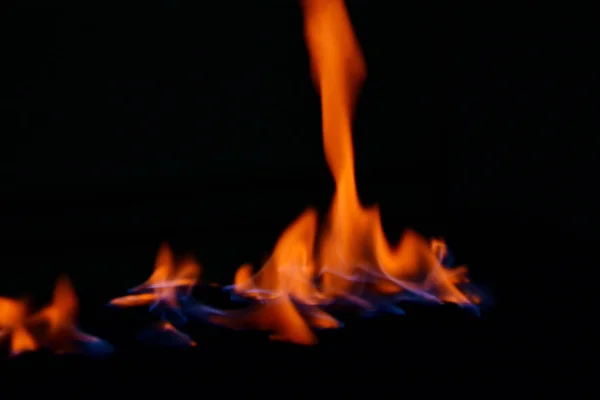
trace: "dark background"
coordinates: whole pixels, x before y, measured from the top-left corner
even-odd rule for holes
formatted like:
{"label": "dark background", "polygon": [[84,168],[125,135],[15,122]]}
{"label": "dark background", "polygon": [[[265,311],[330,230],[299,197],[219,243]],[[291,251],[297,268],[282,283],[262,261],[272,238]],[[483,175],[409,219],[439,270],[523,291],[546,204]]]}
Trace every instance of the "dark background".
{"label": "dark background", "polygon": [[[181,2],[156,2],[137,10],[115,9],[111,11],[49,7],[14,10],[2,15],[2,141],[0,195],[0,286],[4,294],[46,296],[59,272],[68,272],[84,302],[98,305],[148,277],[159,242],[168,239],[178,253],[192,251],[205,266],[204,280],[229,283],[236,267],[246,261],[258,263],[267,255],[279,234],[308,204],[325,213],[334,189],[321,145],[319,98],[311,82],[299,7],[295,1],[252,1],[197,7]],[[592,280],[587,277],[598,235],[595,146],[598,79],[594,53],[599,42],[593,26],[547,10],[394,4],[351,0],[348,7],[367,62],[368,74],[357,109],[354,135],[358,188],[365,204],[380,203],[385,230],[396,240],[404,227],[412,227],[425,234],[445,236],[458,262],[469,264],[474,280],[488,293],[490,307],[481,317],[492,325],[487,334],[508,342],[513,350],[538,349],[540,354],[580,355],[590,331]]]}

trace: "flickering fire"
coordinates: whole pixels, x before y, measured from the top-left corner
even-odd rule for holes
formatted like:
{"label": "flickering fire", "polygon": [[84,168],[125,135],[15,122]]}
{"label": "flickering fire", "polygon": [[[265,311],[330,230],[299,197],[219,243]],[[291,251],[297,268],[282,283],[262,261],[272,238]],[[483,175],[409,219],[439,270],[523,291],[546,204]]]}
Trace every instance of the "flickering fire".
{"label": "flickering fire", "polygon": [[178,309],[179,305],[178,296],[184,294],[190,294],[191,290],[197,282],[201,272],[201,266],[190,256],[186,257],[182,262],[176,263],[173,253],[167,243],[163,243],[158,252],[155,264],[155,269],[147,281],[130,290],[133,294],[111,300],[111,305],[124,307],[150,305],[153,307],[163,304],[168,306],[172,309]]}
{"label": "flickering fire", "polygon": [[[237,294],[249,296],[260,301],[249,310],[231,312],[212,317],[211,321],[235,328],[256,328],[272,332],[271,338],[303,344],[314,344],[317,340],[309,326],[321,328],[335,328],[340,326],[339,322],[317,307],[325,300],[314,284],[315,272],[315,264],[313,258],[313,250],[317,224],[317,213],[310,208],[287,228],[279,240],[271,257],[256,275],[251,276],[251,267],[247,265],[240,267],[235,277],[234,290]],[[300,303],[303,307],[298,307],[295,303]]]}
{"label": "flickering fire", "polygon": [[[266,263],[255,273],[251,265],[242,265],[237,271],[232,285],[223,289],[252,301],[250,308],[225,311],[204,305],[193,298],[192,291],[199,282],[202,267],[192,256],[177,260],[166,242],[159,247],[153,272],[146,281],[130,290],[128,295],[110,300],[109,305],[116,307],[147,306],[160,314],[159,321],[137,337],[143,340],[158,335],[177,345],[195,346],[196,342],[179,328],[190,318],[235,329],[256,329],[269,332],[271,339],[306,345],[317,344],[316,329],[338,329],[344,325],[332,315],[332,305],[343,305],[367,314],[381,312],[404,313],[397,303],[403,300],[416,300],[437,303],[450,302],[477,311],[478,298],[470,289],[466,267],[450,268],[446,264],[448,250],[442,238],[428,240],[408,229],[396,246],[388,242],[383,231],[378,208],[361,206],[356,186],[351,126],[357,95],[366,76],[366,66],[343,0],[304,0],[302,4],[305,38],[310,57],[313,79],[321,99],[323,145],[328,165],[335,181],[335,191],[330,209],[321,227],[316,209],[308,208],[282,233]],[[51,304],[34,314],[26,301],[0,297],[0,341],[9,339],[11,355],[46,347],[58,353],[77,351],[108,351],[111,347],[99,339],[80,332],[75,325],[79,302],[68,279],[62,276],[57,282]]]}
{"label": "flickering fire", "polygon": [[[309,208],[283,232],[268,260],[255,275],[251,265],[242,265],[235,274],[234,283],[229,289],[235,294],[255,301],[249,309],[221,312],[200,306],[202,319],[236,329],[258,329],[270,332],[273,339],[308,345],[317,343],[313,328],[322,329],[338,328],[343,325],[323,309],[340,302],[356,307],[365,314],[383,311],[403,314],[396,304],[401,300],[419,300],[437,303],[452,302],[475,310],[476,297],[468,292],[466,267],[450,269],[444,264],[448,251],[442,239],[427,240],[414,231],[406,231],[397,245],[393,247],[385,237],[377,207],[364,208],[360,203],[355,182],[351,125],[357,94],[366,75],[366,66],[343,0],[303,0],[305,38],[310,55],[313,78],[321,98],[323,144],[328,164],[336,185],[334,197],[323,228],[318,232],[318,213]],[[150,279],[155,292],[115,300],[112,304],[143,303],[163,299],[168,306],[176,307],[175,288],[193,284],[193,280],[184,280],[170,269],[161,270],[159,265]]]}
{"label": "flickering fire", "polygon": [[304,4],[305,36],[310,54],[315,81],[321,95],[324,145],[327,161],[336,183],[336,191],[328,217],[327,228],[319,245],[321,283],[321,290],[327,298],[343,297],[349,299],[360,298],[363,303],[365,291],[398,295],[417,295],[462,304],[469,304],[469,299],[455,286],[464,280],[463,269],[451,271],[442,267],[443,252],[438,249],[444,244],[438,240],[428,243],[413,231],[406,232],[398,245],[393,247],[386,241],[377,207],[365,208],[360,204],[355,181],[351,126],[353,108],[357,93],[366,75],[365,63],[344,4],[342,0],[323,1],[315,0],[305,0]]}
{"label": "flickering fire", "polygon": [[165,339],[169,338],[168,342],[192,346],[197,345],[189,336],[179,330],[168,320],[170,312],[175,312],[179,320],[184,322],[186,318],[182,311],[181,303],[187,306],[192,300],[186,301],[190,297],[192,288],[196,285],[201,272],[201,266],[190,255],[180,262],[176,262],[173,252],[167,243],[163,243],[159,249],[156,259],[154,271],[148,279],[143,283],[130,290],[132,294],[110,300],[109,305],[120,307],[129,307],[148,306],[152,309],[157,308],[161,314],[161,320],[147,331],[141,333],[141,338],[155,334],[162,335]]}
{"label": "flickering fire", "polygon": [[56,283],[51,304],[35,313],[30,312],[27,302],[8,298],[0,298],[0,340],[9,339],[10,354],[15,355],[44,348],[49,349],[56,353],[68,353],[82,351],[89,353],[104,353],[112,351],[112,347],[100,339],[82,332],[75,326],[78,309],[78,300],[69,279],[65,276],[61,276]]}

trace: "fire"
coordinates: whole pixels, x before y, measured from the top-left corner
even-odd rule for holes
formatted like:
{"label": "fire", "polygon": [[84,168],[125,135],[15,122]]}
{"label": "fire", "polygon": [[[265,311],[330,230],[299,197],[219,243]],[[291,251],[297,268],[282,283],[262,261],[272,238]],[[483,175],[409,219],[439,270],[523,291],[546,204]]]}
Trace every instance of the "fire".
{"label": "fire", "polygon": [[310,56],[314,82],[321,96],[324,148],[328,164],[336,184],[336,189],[325,227],[317,244],[317,213],[310,209],[300,216],[281,236],[270,259],[256,275],[252,276],[252,266],[244,265],[237,271],[233,288],[235,293],[258,300],[259,304],[248,311],[237,312],[213,318],[213,321],[234,327],[253,327],[273,332],[272,338],[303,344],[312,344],[317,341],[309,326],[328,328],[340,327],[340,323],[317,307],[342,300],[353,304],[368,312],[380,309],[402,313],[393,303],[405,298],[439,302],[450,302],[472,307],[469,297],[458,288],[468,281],[465,268],[448,269],[443,263],[447,252],[445,243],[438,238],[429,242],[413,231],[406,231],[397,246],[391,246],[385,237],[377,207],[365,208],[360,204],[355,181],[351,125],[354,105],[360,87],[366,76],[366,66],[346,9],[343,0],[304,0],[303,4],[305,37]]}
{"label": "fire", "polygon": [[317,214],[313,209],[309,209],[290,225],[282,235],[276,245],[272,255],[262,268],[256,275],[252,277],[252,266],[244,265],[237,271],[234,282],[234,291],[239,294],[243,294],[258,299],[265,299],[285,295],[290,295],[302,302],[309,304],[316,304],[318,295],[313,279],[315,274],[315,263],[313,257],[313,249],[317,225]]}
{"label": "fire", "polygon": [[47,348],[57,353],[67,353],[81,351],[88,353],[103,353],[110,352],[112,348],[105,342],[100,339],[82,332],[76,327],[76,319],[78,312],[78,300],[69,279],[65,276],[61,276],[56,283],[51,303],[36,313],[31,314],[26,302],[7,298],[0,298],[0,340],[10,337],[10,353],[14,355],[43,348]]}
{"label": "fire", "polygon": [[[213,317],[211,321],[235,328],[255,328],[270,331],[272,339],[294,342],[298,344],[314,344],[317,340],[310,327],[311,325],[320,328],[334,328],[340,325],[333,317],[316,307],[323,300],[314,283],[315,267],[313,256],[313,248],[317,226],[317,213],[309,208],[293,223],[285,231],[277,243],[271,257],[255,276],[251,276],[251,268],[248,264],[241,267],[235,275],[234,290],[237,294],[243,295],[259,300],[258,304],[249,310],[237,311]],[[301,303],[304,307],[296,307],[295,302]]]}
{"label": "fire", "polygon": [[11,299],[0,297],[0,341],[10,338],[10,350],[12,354],[18,354],[25,351],[32,351],[37,349],[38,345],[29,332],[24,328],[24,323],[29,313],[28,307],[25,301]]}
{"label": "fire", "polygon": [[[349,304],[366,313],[384,311],[402,314],[396,303],[406,299],[436,302],[451,302],[470,307],[474,298],[461,290],[468,281],[465,267],[451,269],[444,265],[447,254],[446,244],[440,239],[427,240],[411,230],[405,232],[397,246],[390,245],[385,237],[377,207],[364,208],[360,203],[355,180],[352,134],[352,117],[358,92],[366,76],[366,66],[343,0],[304,0],[303,5],[305,38],[310,56],[313,78],[322,100],[323,142],[328,165],[335,181],[336,189],[324,227],[319,232],[318,213],[310,207],[286,229],[277,242],[269,259],[255,275],[250,264],[243,264],[235,274],[234,283],[229,289],[236,295],[251,299],[255,304],[248,309],[221,312],[197,303],[193,309],[200,318],[235,329],[257,329],[270,332],[271,339],[309,345],[318,343],[312,328],[325,329],[337,328],[343,325],[323,309],[334,303]],[[155,271],[147,282],[139,287],[144,292],[113,300],[112,304],[121,306],[163,302],[170,308],[179,310],[177,288],[196,284],[194,273],[176,272],[171,254],[164,245],[158,256]]]}
{"label": "fire", "polygon": [[110,300],[109,305],[120,307],[150,306],[151,309],[158,308],[161,315],[161,321],[151,328],[152,333],[156,333],[176,340],[177,343],[183,343],[189,346],[196,346],[195,342],[188,337],[185,333],[178,331],[176,327],[166,319],[169,312],[174,312],[182,321],[186,319],[181,308],[182,300],[188,308],[197,310],[197,305],[189,299],[193,288],[198,281],[201,273],[201,266],[190,255],[180,262],[176,262],[173,252],[167,243],[163,243],[160,247],[156,257],[154,271],[146,281],[130,290],[132,294]]}
{"label": "fire", "polygon": [[366,75],[365,63],[344,4],[342,0],[305,0],[304,5],[306,43],[311,57],[315,81],[322,99],[323,141],[328,163],[336,184],[336,190],[327,221],[327,229],[320,244],[322,290],[326,296],[352,298],[370,291],[389,294],[414,294],[429,298],[434,295],[437,299],[467,305],[470,301],[455,285],[464,281],[463,270],[451,271],[443,268],[440,248],[446,246],[439,240],[428,243],[415,232],[407,231],[396,248],[389,245],[385,237],[377,207],[365,208],[360,203],[355,182],[351,124],[353,108],[360,87]]}
{"label": "fire", "polygon": [[190,294],[192,289],[196,284],[201,272],[201,267],[193,258],[188,256],[183,262],[176,264],[173,253],[167,243],[163,243],[160,247],[156,258],[154,271],[146,281],[130,290],[133,294],[121,297],[111,300],[109,304],[116,306],[123,307],[150,305],[154,307],[162,304],[171,309],[179,309],[179,295],[183,293]]}
{"label": "fire", "polygon": [[[176,327],[193,318],[236,329],[256,329],[268,331],[271,339],[309,345],[317,343],[316,329],[336,329],[343,324],[330,314],[333,304],[351,306],[365,313],[387,312],[404,313],[396,304],[401,300],[417,300],[438,303],[449,302],[477,310],[478,297],[470,292],[466,267],[450,268],[446,264],[449,249],[441,238],[429,240],[408,229],[396,245],[390,244],[385,236],[377,206],[365,207],[360,203],[355,179],[352,131],[354,105],[366,74],[366,65],[343,0],[304,0],[302,4],[305,39],[310,57],[313,79],[321,99],[323,145],[328,165],[335,182],[335,192],[325,222],[320,226],[317,211],[311,208],[306,210],[281,234],[268,260],[256,274],[248,263],[239,268],[229,289],[233,294],[250,299],[254,303],[250,308],[227,311],[215,310],[193,299],[192,292],[199,282],[202,269],[192,256],[177,260],[168,244],[163,243],[158,250],[153,271],[146,281],[130,290],[128,295],[110,300],[109,305],[117,307],[149,306],[161,314],[158,322],[137,337],[142,340],[159,338],[164,343],[193,346],[197,343]],[[78,309],[78,300],[68,278],[62,277],[56,282],[52,304],[33,314],[25,301],[0,298],[0,340],[10,338],[11,353],[16,354],[44,347],[59,353],[85,349],[109,349],[107,345],[99,339],[80,332],[75,325]]]}

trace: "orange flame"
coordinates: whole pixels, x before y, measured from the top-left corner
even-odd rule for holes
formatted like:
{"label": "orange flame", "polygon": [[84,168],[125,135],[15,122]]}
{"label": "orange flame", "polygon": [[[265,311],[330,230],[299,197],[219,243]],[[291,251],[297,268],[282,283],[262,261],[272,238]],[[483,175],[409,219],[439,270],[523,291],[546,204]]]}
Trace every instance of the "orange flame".
{"label": "orange flame", "polygon": [[94,346],[95,350],[110,351],[110,346],[98,338],[84,333],[78,330],[75,324],[78,311],[78,301],[69,279],[65,276],[61,276],[56,283],[51,304],[31,316],[24,302],[12,299],[0,298],[0,328],[5,332],[5,336],[11,335],[10,352],[14,355],[29,351],[34,351],[41,347],[46,347],[57,353],[79,351],[81,347]]}
{"label": "orange flame", "polygon": [[[189,295],[198,278],[200,267],[192,259],[176,266],[171,249],[164,243],[159,250],[154,271],[146,282],[131,290],[134,294],[112,300],[110,305],[129,306],[163,303],[170,308],[179,310],[180,291],[185,288],[188,295],[182,312],[236,329],[254,328],[271,332],[270,338],[308,345],[314,344],[318,341],[311,328],[338,328],[342,324],[320,308],[337,301],[348,301],[370,313],[382,309],[397,313],[403,312],[393,304],[405,298],[439,302],[452,302],[469,307],[479,299],[460,290],[468,280],[465,267],[450,269],[443,264],[447,254],[446,244],[440,239],[427,240],[412,230],[406,230],[397,246],[391,246],[385,236],[377,206],[367,208],[361,205],[356,187],[351,125],[357,94],[366,76],[366,66],[343,0],[303,0],[305,38],[310,56],[313,78],[321,98],[323,141],[327,162],[336,184],[336,189],[324,228],[317,237],[318,219],[316,211],[308,208],[280,236],[269,259],[255,275],[250,264],[243,264],[235,274],[232,290],[235,294],[252,299],[256,304],[248,310],[220,311],[194,302]],[[191,344],[191,339],[163,320],[158,327],[159,331],[175,335],[176,341]]]}
{"label": "orange flame", "polygon": [[155,305],[162,303],[173,309],[179,309],[178,293],[179,295],[182,289],[184,293],[189,294],[199,278],[201,271],[201,266],[190,256],[186,257],[181,263],[176,264],[172,250],[167,243],[162,243],[157,253],[154,270],[150,277],[143,283],[130,290],[133,294],[113,299],[109,304],[120,307],[131,307],[147,305]]}
{"label": "orange flame", "polygon": [[25,302],[23,301],[0,297],[0,341],[10,337],[10,347],[12,355],[27,351],[33,351],[37,349],[38,345],[29,332],[25,329],[24,324],[29,312],[28,308]]}
{"label": "orange flame", "polygon": [[[153,272],[145,282],[130,290],[131,294],[111,300],[109,304],[119,307],[162,305],[181,314],[188,314],[236,329],[253,328],[270,331],[270,338],[309,346],[318,342],[312,328],[328,329],[341,327],[341,323],[321,308],[337,301],[348,301],[368,311],[377,311],[381,306],[391,311],[402,312],[393,305],[399,300],[409,298],[471,306],[481,300],[475,295],[467,293],[463,287],[469,282],[466,267],[450,269],[443,264],[447,254],[446,243],[440,239],[427,240],[414,231],[406,230],[397,246],[391,246],[384,235],[378,207],[364,207],[360,202],[355,180],[352,134],[352,120],[357,95],[366,76],[365,62],[343,0],[302,0],[305,38],[310,57],[313,78],[321,99],[323,145],[328,165],[335,181],[336,189],[324,228],[317,237],[318,217],[316,210],[309,208],[287,227],[278,240],[269,259],[255,275],[249,264],[242,265],[235,274],[233,290],[236,294],[253,299],[256,303],[252,308],[227,312],[213,309],[193,300],[190,295],[201,274],[201,267],[191,256],[177,262],[168,243],[161,244],[157,254]],[[0,341],[10,337],[11,355],[46,347],[58,353],[77,351],[82,347],[109,350],[109,346],[99,339],[79,331],[76,325],[79,304],[74,290],[67,276],[62,276],[56,283],[51,304],[31,315],[27,302],[0,297]],[[171,342],[192,346],[197,343],[163,317],[147,334],[151,337],[157,332],[170,338]]]}
{"label": "orange flame", "polygon": [[281,295],[290,295],[300,301],[310,304],[316,304],[316,290],[313,280],[315,273],[315,267],[313,257],[313,248],[317,225],[317,214],[313,209],[308,209],[295,221],[287,228],[278,241],[270,258],[256,275],[252,277],[252,266],[244,265],[237,271],[234,282],[234,289],[236,293],[259,299],[264,299]]}
{"label": "orange flame", "polygon": [[[449,271],[442,266],[439,251],[446,246],[439,239],[429,244],[415,232],[407,231],[398,245],[393,249],[386,240],[377,207],[365,208],[360,204],[355,183],[351,125],[353,105],[358,91],[366,75],[365,63],[346,10],[342,0],[305,0],[303,4],[305,16],[305,36],[315,72],[315,82],[322,98],[323,140],[328,163],[336,183],[336,189],[328,220],[328,228],[320,243],[320,256],[323,292],[329,297],[359,294],[366,289],[365,282],[370,282],[378,292],[412,292],[428,298],[432,295],[441,300],[464,304],[470,304],[467,298],[455,285],[464,281],[464,270]],[[355,276],[362,279],[347,279]]]}
{"label": "orange flame", "polygon": [[0,297],[0,330],[5,331],[14,328],[22,323],[26,316],[28,311],[25,302],[8,298]]}
{"label": "orange flame", "polygon": [[[211,321],[235,328],[255,328],[272,332],[271,339],[309,345],[317,341],[309,325],[321,328],[334,328],[339,326],[338,322],[328,314],[315,307],[321,300],[313,281],[314,274],[313,248],[317,225],[317,213],[309,208],[294,222],[286,230],[281,236],[270,258],[256,275],[252,276],[251,266],[245,264],[239,268],[235,276],[234,289],[236,293],[263,301],[250,310],[237,311],[211,317]],[[297,307],[295,302],[301,303],[304,307]]]}
{"label": "orange flame", "polygon": [[[343,0],[303,0],[305,38],[310,56],[314,81],[320,93],[322,105],[323,139],[326,158],[336,184],[336,189],[325,229],[319,239],[317,258],[313,249],[317,230],[317,214],[309,209],[285,230],[277,243],[271,257],[259,272],[252,277],[252,266],[244,265],[237,270],[233,288],[235,293],[258,300],[260,304],[249,311],[239,311],[212,318],[216,322],[233,327],[252,327],[273,331],[272,338],[313,345],[317,339],[308,327],[332,328],[340,326],[337,320],[315,307],[341,298],[348,300],[368,310],[376,309],[374,302],[385,295],[390,296],[392,301],[407,297],[415,297],[435,302],[446,301],[471,306],[470,300],[457,286],[467,282],[465,267],[449,270],[442,264],[447,252],[445,243],[437,238],[429,242],[413,231],[406,231],[398,245],[393,248],[386,240],[377,207],[365,208],[360,203],[355,182],[351,124],[354,105],[361,85],[366,75],[366,66],[346,9]],[[316,277],[321,277],[320,288],[315,285]],[[388,304],[388,309],[398,310]]]}
{"label": "orange flame", "polygon": [[[145,282],[130,290],[133,294],[113,299],[108,304],[119,307],[131,307],[151,305],[151,306],[164,305],[169,310],[174,311],[183,318],[180,305],[180,295],[189,296],[201,273],[201,266],[190,256],[184,258],[180,263],[176,263],[172,250],[167,243],[162,243],[156,257],[154,270],[150,277]],[[175,339],[178,343],[190,346],[196,346],[195,342],[184,333],[179,331],[173,324],[165,320],[161,317],[161,321],[155,326],[150,329],[165,338]],[[206,313],[212,314],[207,308]]]}

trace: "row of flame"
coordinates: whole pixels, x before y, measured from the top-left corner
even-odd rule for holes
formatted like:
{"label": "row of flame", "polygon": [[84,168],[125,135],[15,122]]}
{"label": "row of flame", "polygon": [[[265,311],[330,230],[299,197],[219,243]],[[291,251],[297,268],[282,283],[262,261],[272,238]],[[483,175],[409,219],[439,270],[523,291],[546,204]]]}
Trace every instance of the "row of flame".
{"label": "row of flame", "polygon": [[[155,328],[180,344],[195,346],[195,342],[187,335],[176,328],[167,315],[176,315],[179,322],[192,318],[237,329],[258,329],[271,332],[271,338],[306,345],[315,344],[317,340],[311,328],[332,329],[343,326],[339,321],[320,307],[342,302],[368,313],[384,311],[402,314],[402,310],[395,305],[401,299],[418,299],[435,302],[450,301],[476,309],[474,305],[478,300],[474,294],[470,296],[470,301],[455,287],[466,282],[463,268],[448,269],[442,262],[446,254],[446,247],[443,241],[435,239],[428,244],[417,234],[408,230],[402,241],[404,250],[430,263],[430,273],[420,289],[406,281],[401,281],[372,268],[363,268],[361,274],[346,278],[351,284],[346,292],[333,292],[326,290],[328,284],[317,286],[310,265],[304,258],[306,249],[295,247],[307,224],[313,221],[314,214],[309,210],[286,230],[277,244],[272,256],[258,273],[253,276],[251,265],[244,264],[237,270],[232,286],[223,288],[235,295],[254,300],[252,308],[232,311],[219,310],[200,303],[192,297],[192,291],[199,281],[201,266],[191,256],[177,262],[170,248],[165,242],[159,249],[153,273],[144,283],[130,290],[130,294],[112,300],[107,304],[118,307],[132,307],[147,306],[161,310],[161,321]],[[14,355],[44,347],[59,353],[78,351],[97,353],[111,351],[112,347],[100,339],[82,332],[76,328],[78,301],[69,279],[62,275],[56,284],[51,304],[31,314],[26,301],[0,297],[0,341],[7,338],[10,342],[10,352]],[[326,276],[331,271],[322,269],[321,277]]]}
{"label": "row of flame", "polygon": [[[254,299],[257,304],[249,310],[223,311],[213,309],[194,302],[190,294],[200,274],[200,265],[190,260],[176,265],[170,250],[164,245],[159,252],[155,271],[146,283],[134,289],[130,295],[113,300],[111,304],[117,306],[150,304],[234,328],[256,328],[270,331],[273,338],[303,344],[314,344],[316,338],[311,328],[333,328],[341,326],[337,320],[323,310],[323,306],[341,301],[371,312],[383,309],[395,312],[402,312],[395,305],[399,300],[414,299],[436,302],[451,302],[474,308],[479,299],[470,293],[465,267],[450,269],[443,265],[447,250],[443,240],[428,241],[412,231],[407,231],[397,246],[391,246],[384,235],[377,207],[365,208],[360,204],[354,177],[354,160],[351,129],[353,108],[359,89],[366,75],[366,67],[343,0],[303,0],[304,28],[314,80],[321,98],[324,151],[335,182],[336,190],[324,229],[317,237],[317,214],[312,208],[305,212],[282,234],[270,258],[257,274],[253,276],[252,267],[245,265],[238,270],[231,290],[236,294]],[[77,301],[68,280],[62,278],[57,285],[52,304],[38,313],[30,316],[24,303],[9,299],[0,299],[0,328],[6,337],[10,334],[12,353],[35,349],[42,345],[58,351],[69,351],[75,342],[102,348],[100,340],[83,334],[74,325]],[[175,333],[192,345],[193,341],[165,320],[161,326],[164,332]],[[32,329],[32,325],[41,325],[47,328]]]}

